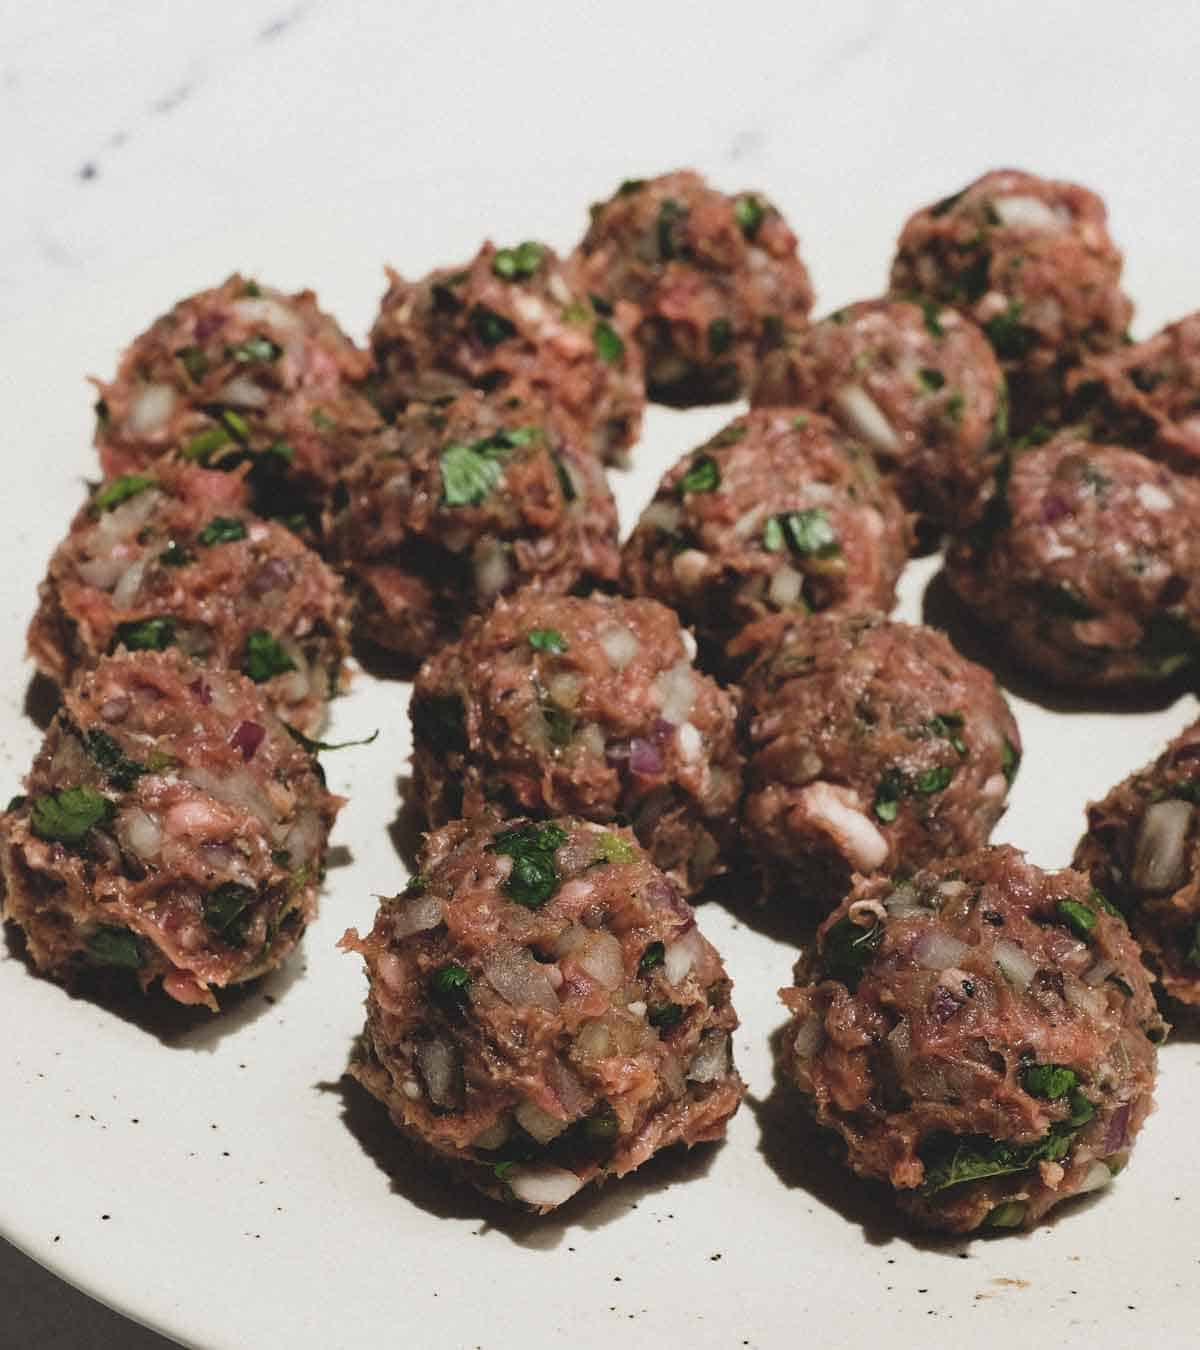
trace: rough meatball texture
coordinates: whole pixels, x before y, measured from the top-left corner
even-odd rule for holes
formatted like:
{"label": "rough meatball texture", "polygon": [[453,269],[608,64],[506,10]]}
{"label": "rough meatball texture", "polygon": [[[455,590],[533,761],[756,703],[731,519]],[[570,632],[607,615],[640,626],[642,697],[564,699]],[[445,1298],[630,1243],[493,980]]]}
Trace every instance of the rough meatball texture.
{"label": "rough meatball texture", "polygon": [[1022,748],[1016,723],[991,674],[958,654],[943,634],[928,627],[889,622],[877,613],[764,620],[742,636],[760,654],[744,680],[743,721],[748,757],[742,828],[749,850],[764,865],[776,901],[829,906],[845,896],[853,874],[912,868],[984,845],[1003,811]]}
{"label": "rough meatball texture", "polygon": [[795,986],[781,992],[794,1017],[782,1040],[782,1070],[799,1086],[816,1121],[841,1135],[852,1170],[891,1185],[901,1206],[921,1225],[961,1234],[981,1227],[1030,1227],[1062,1200],[1105,1187],[1123,1166],[1152,1104],[1157,1044],[1166,1035],[1137,946],[1119,915],[1077,871],[1042,872],[1011,847],[986,849],[935,864],[904,881],[882,876],[863,880],[820,928],[815,946],[796,965]]}
{"label": "rough meatball texture", "polygon": [[234,274],[222,286],[186,298],[158,320],[125,351],[113,383],[100,383],[96,440],[105,474],[111,477],[142,471],[172,449],[199,463],[227,469],[248,462],[253,505],[261,515],[285,518],[295,527],[320,531],[329,491],[338,475],[382,429],[377,411],[355,385],[370,373],[371,361],[318,306],[311,290],[289,295]]}
{"label": "rough meatball texture", "polygon": [[640,314],[636,335],[645,355],[647,389],[653,399],[670,404],[718,403],[737,398],[750,386],[762,352],[778,339],[784,322],[802,323],[812,307],[813,293],[808,273],[797,252],[797,240],[781,214],[761,193],[726,195],[712,188],[695,172],[681,171],[646,180],[627,180],[610,200],[592,207],[592,222],[576,253],[587,288],[614,303],[631,302]]}
{"label": "rough meatball texture", "polygon": [[945,559],[949,585],[988,628],[999,628],[1021,662],[1064,686],[1101,686],[1162,680],[1194,661],[1200,642],[1200,595],[1196,583],[1200,554],[1195,522],[1200,516],[1198,484],[1126,448],[1094,444],[1066,435],[1003,464],[979,524],[952,542]]}
{"label": "rough meatball texture", "polygon": [[400,417],[392,446],[362,458],[346,478],[334,529],[336,553],[358,586],[357,626],[364,635],[416,665],[440,645],[454,638],[469,615],[484,611],[500,596],[526,584],[551,593],[614,580],[619,567],[616,507],[599,460],[561,436],[541,405],[468,393],[445,407],[416,407]]}
{"label": "rough meatball texture", "polygon": [[988,172],[960,192],[914,214],[903,228],[891,274],[892,293],[958,307],[985,330],[1008,377],[1014,429],[1023,434],[1041,421],[1057,422],[1061,415],[1064,377],[1084,356],[1117,348],[1128,326],[1133,307],[1120,288],[1122,257],[1108,234],[1106,209],[1100,197],[1085,188],[1012,170]]}
{"label": "rough meatball texture", "polygon": [[1102,800],[1088,805],[1086,832],[1078,844],[1072,865],[1089,875],[1096,886],[1123,910],[1154,971],[1169,995],[1188,1003],[1200,1003],[1200,839],[1196,827],[1196,805],[1200,800],[1200,725],[1197,721],[1178,735],[1155,761],[1114,787]]}
{"label": "rough meatball texture", "polygon": [[315,760],[288,734],[252,682],[233,672],[199,669],[175,652],[108,656],[69,688],[26,782],[26,791],[0,819],[0,856],[6,888],[4,915],[23,929],[30,956],[39,969],[64,981],[90,965],[131,970],[145,990],[157,978],[172,999],[217,1008],[213,990],[250,979],[281,964],[315,914],[326,840],[341,801],[327,792]]}
{"label": "rough meatball texture", "polygon": [[735,834],[742,765],[736,744],[736,708],[730,695],[691,666],[688,636],[671,610],[651,600],[551,597],[525,591],[470,625],[462,640],[436,654],[419,673],[412,700],[415,793],[427,819],[434,827],[497,803],[497,809],[538,816],[574,814],[596,822],[628,821],[655,863],[689,892],[724,867],[724,853]]}
{"label": "rough meatball texture", "polygon": [[1067,385],[1072,395],[1068,414],[1087,426],[1090,437],[1133,447],[1190,474],[1200,472],[1200,313],[1195,313],[1167,326],[1149,339],[1090,359],[1072,373]]}
{"label": "rough meatball texture", "polygon": [[636,314],[627,304],[614,305],[589,295],[571,266],[563,264],[549,247],[530,241],[498,251],[490,242],[464,267],[440,269],[413,283],[392,271],[370,339],[378,366],[377,396],[389,416],[409,405],[473,388],[541,399],[560,417],[570,438],[606,461],[621,462],[638,437],[645,400],[640,349],[632,339]]}
{"label": "rough meatball texture", "polygon": [[342,944],[365,958],[369,986],[366,1026],[350,1072],[386,1106],[401,1132],[489,1195],[542,1213],[554,1209],[590,1182],[626,1175],[666,1146],[719,1140],[745,1089],[732,1064],[731,1034],[737,1022],[721,957],[700,934],[686,901],[626,832],[567,818],[545,823],[484,818],[455,823],[428,836],[416,875],[403,894],[383,902],[371,932],[364,939],[351,929]]}
{"label": "rough meatball texture", "polygon": [[750,397],[754,406],[808,407],[830,416],[871,448],[882,472],[892,478],[905,505],[940,527],[959,528],[995,467],[1007,430],[1007,398],[1005,381],[989,343],[978,328],[955,310],[892,300],[873,300],[851,305],[810,326],[788,331],[782,345],[766,355]]}
{"label": "rough meatball texture", "polygon": [[628,594],[652,596],[672,606],[703,642],[705,659],[720,668],[725,643],[745,625],[770,613],[891,607],[912,536],[909,520],[891,488],[880,480],[869,455],[825,418],[792,410],[756,409],[735,421],[667,472],[622,551],[622,587]]}
{"label": "rough meatball texture", "polygon": [[328,698],[340,688],[349,626],[349,605],[339,578],[286,527],[257,517],[247,509],[244,476],[206,470],[170,457],[157,461],[150,472],[110,480],[95,491],[54,554],[39,590],[40,604],[28,632],[29,651],[43,673],[62,685],[113,649],[160,650],[173,646],[203,664],[243,670],[259,685],[277,715],[306,733],[320,728]]}

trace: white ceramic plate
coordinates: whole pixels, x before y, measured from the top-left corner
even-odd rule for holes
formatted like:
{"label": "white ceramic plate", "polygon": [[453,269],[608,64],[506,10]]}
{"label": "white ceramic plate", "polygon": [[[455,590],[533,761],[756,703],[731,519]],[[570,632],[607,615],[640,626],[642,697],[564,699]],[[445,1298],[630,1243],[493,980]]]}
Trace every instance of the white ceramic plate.
{"label": "white ceramic plate", "polygon": [[[376,744],[326,757],[331,787],[347,795],[321,915],[288,968],[235,1000],[219,1018],[133,998],[110,1007],[70,996],[0,948],[3,1233],[72,1283],[171,1336],[208,1347],[539,1346],[841,1346],[951,1338],[999,1348],[1050,1336],[1059,1346],[1118,1346],[1138,1340],[1178,1343],[1189,1320],[1197,1259],[1184,1228],[1200,1178],[1192,1140],[1200,1104],[1195,1045],[1182,1035],[1163,1052],[1159,1103],[1129,1167],[1110,1192],[1030,1235],[944,1244],[913,1238],[857,1184],[799,1146],[774,1090],[767,1036],[783,1021],[775,990],[787,982],[793,955],[768,916],[746,921],[710,904],[700,922],[725,955],[742,1021],[735,1048],[751,1093],[723,1146],[655,1160],[638,1175],[542,1220],[510,1217],[410,1165],[377,1104],[342,1078],[365,992],[360,960],[334,950],[347,925],[370,926],[377,893],[395,892],[405,877],[394,839],[408,752],[407,686],[359,676],[334,711],[334,739],[382,729]],[[22,635],[44,563],[94,472],[85,371],[111,372],[119,347],[175,298],[238,267],[281,285],[316,284],[323,301],[362,337],[381,286],[374,259],[390,256],[414,272],[470,251],[483,223],[450,211],[455,189],[430,178],[414,194],[422,209],[406,215],[407,254],[397,256],[398,220],[341,220],[334,211],[281,234],[265,221],[149,261],[134,275],[77,296],[75,305],[7,328],[0,341],[7,460],[32,472],[8,475],[0,512],[6,559],[0,639],[0,790],[15,791],[40,738],[24,706],[30,675]],[[1192,698],[1165,708],[1105,714],[1013,698],[1028,753],[997,838],[1021,843],[1039,864],[1063,865],[1080,831],[1084,802],[1144,760],[1195,714]],[[578,198],[496,174],[473,180],[492,232],[502,241],[536,232],[568,246],[588,193],[608,186],[579,174]],[[727,410],[681,413],[651,410],[634,472],[614,477],[626,529],[666,465],[725,421]],[[868,294],[883,269],[879,257],[854,270],[839,244],[833,208],[815,203],[803,227],[818,283],[838,268]],[[921,561],[906,572],[900,616],[917,619],[936,560]],[[871,232],[884,240],[897,222],[872,221]],[[824,306],[853,297],[822,292]]]}

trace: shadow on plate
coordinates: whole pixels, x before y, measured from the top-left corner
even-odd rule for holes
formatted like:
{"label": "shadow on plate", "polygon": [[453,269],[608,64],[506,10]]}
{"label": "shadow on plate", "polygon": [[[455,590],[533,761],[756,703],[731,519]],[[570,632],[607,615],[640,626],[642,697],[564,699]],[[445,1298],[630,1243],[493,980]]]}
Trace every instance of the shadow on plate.
{"label": "shadow on plate", "polygon": [[1195,690],[1195,673],[1186,671],[1161,684],[1089,690],[1074,690],[1049,684],[1018,663],[999,638],[1000,629],[986,627],[953,592],[941,570],[932,578],[923,595],[922,622],[945,632],[960,654],[990,670],[1006,691],[1050,711],[1062,713],[1150,712],[1166,709],[1182,695]]}
{"label": "shadow on plate", "polygon": [[[715,903],[727,911],[746,927],[759,934],[797,949],[811,944],[815,937],[816,930],[828,911],[807,905],[790,905],[779,900],[772,902],[757,881],[747,885],[748,868],[740,862],[731,867],[731,872],[710,882],[693,904]],[[703,911],[698,917],[703,921]]]}
{"label": "shadow on plate", "polygon": [[352,655],[366,673],[378,679],[407,682],[412,682],[421,664],[400,653],[384,647],[360,635],[355,635],[352,640]]}
{"label": "shadow on plate", "polygon": [[342,1121],[370,1159],[387,1175],[393,1192],[435,1217],[480,1221],[479,1235],[495,1229],[519,1246],[535,1250],[553,1250],[575,1229],[594,1231],[638,1208],[643,1201],[673,1186],[698,1179],[707,1172],[715,1156],[716,1147],[702,1144],[691,1150],[671,1147],[653,1158],[632,1175],[599,1188],[588,1186],[551,1215],[539,1216],[513,1210],[484,1195],[453,1175],[441,1159],[401,1134],[393,1124],[385,1107],[346,1073],[337,1081],[316,1083],[316,1090],[340,1096]]}
{"label": "shadow on plate", "polygon": [[30,974],[68,1000],[90,1004],[154,1037],[163,1045],[174,1049],[211,1052],[224,1040],[277,1005],[306,968],[302,952],[297,952],[279,969],[247,983],[218,992],[219,1015],[205,1008],[176,1003],[155,986],[144,995],[128,973],[100,968],[81,970],[69,987],[39,974],[30,956],[21,930],[13,923],[4,924],[5,947],[10,958],[21,962]]}
{"label": "shadow on plate", "polygon": [[32,676],[27,687],[23,703],[23,712],[42,731],[47,730],[61,702],[59,686],[46,676],[39,672]]}
{"label": "shadow on plate", "polygon": [[396,852],[411,876],[417,869],[417,860],[424,834],[424,822],[416,802],[411,775],[399,775],[396,780],[396,789],[399,803],[396,815],[387,828],[389,837]]}

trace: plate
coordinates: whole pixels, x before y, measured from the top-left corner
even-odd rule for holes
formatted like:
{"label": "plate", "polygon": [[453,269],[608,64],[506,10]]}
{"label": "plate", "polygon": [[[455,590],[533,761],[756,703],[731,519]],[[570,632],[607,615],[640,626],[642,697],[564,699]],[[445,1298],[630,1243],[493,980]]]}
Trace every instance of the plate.
{"label": "plate", "polygon": [[[378,895],[402,886],[408,686],[359,674],[332,714],[333,740],[381,729],[376,743],[327,757],[331,789],[346,794],[320,916],[288,967],[232,999],[219,1018],[135,997],[101,1005],[31,975],[12,944],[0,953],[0,991],[7,1022],[0,1072],[3,1234],[70,1282],[170,1336],[214,1349],[285,1344],[295,1350],[399,1344],[507,1347],[793,1346],[800,1339],[825,1349],[950,1336],[989,1348],[1049,1335],[1062,1347],[1179,1342],[1192,1308],[1196,1256],[1184,1233],[1200,1177],[1192,1142],[1200,1105],[1196,1042],[1185,1029],[1163,1052],[1158,1109],[1117,1185],[1029,1235],[947,1242],[912,1236],[887,1207],[808,1148],[788,1101],[775,1091],[768,1037],[784,1020],[775,992],[787,982],[794,953],[774,916],[703,906],[700,923],[725,956],[742,1022],[734,1047],[751,1092],[724,1145],[656,1158],[640,1172],[541,1220],[509,1215],[411,1164],[380,1107],[343,1076],[365,995],[361,962],[334,947],[347,926],[369,927]],[[149,258],[132,273],[89,288],[64,324],[61,307],[8,326],[0,337],[10,464],[25,459],[33,471],[9,479],[0,507],[6,559],[0,642],[3,791],[15,791],[41,736],[22,638],[43,566],[94,472],[85,372],[111,372],[120,346],[177,297],[238,267],[290,288],[310,281],[351,332],[362,338],[382,285],[374,260],[389,257],[413,272],[469,252],[484,223],[502,241],[542,232],[567,247],[588,201],[615,176],[581,167],[556,191],[498,170],[474,170],[475,213],[464,219],[460,189],[429,174],[377,220],[316,211],[281,234],[264,218]],[[1063,865],[1082,827],[1082,805],[1147,758],[1195,715],[1194,699],[1119,711],[1052,698],[1017,683],[1011,696],[1028,752],[996,839],[1020,844],[1038,864]],[[887,254],[849,257],[833,200],[804,204],[755,171],[801,228],[825,308],[871,290]],[[733,410],[650,411],[633,471],[613,476],[626,529],[669,463],[720,427]],[[939,615],[934,557],[905,572],[899,616]],[[875,204],[868,234],[885,241],[900,221]],[[829,274],[854,280],[835,295],[825,283]],[[726,167],[718,177],[734,188],[742,175]]]}

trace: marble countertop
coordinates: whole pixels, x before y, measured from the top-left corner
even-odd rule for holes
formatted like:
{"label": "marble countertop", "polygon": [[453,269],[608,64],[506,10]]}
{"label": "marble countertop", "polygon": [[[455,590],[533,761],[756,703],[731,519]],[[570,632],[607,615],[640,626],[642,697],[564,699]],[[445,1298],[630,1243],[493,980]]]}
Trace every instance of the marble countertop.
{"label": "marble countertop", "polygon": [[[1127,252],[1126,286],[1138,301],[1138,334],[1197,305],[1200,295],[1178,295],[1178,278],[1200,275],[1194,140],[1196,7],[1189,3],[938,3],[927,0],[844,0],[836,7],[743,0],[735,7],[620,0],[571,6],[539,0],[508,6],[462,0],[246,1],[232,8],[137,0],[96,0],[84,10],[66,0],[7,8],[0,45],[0,179],[0,329],[88,305],[92,291],[150,271],[162,276],[162,302],[237,267],[257,268],[278,285],[322,284],[322,261],[295,245],[298,220],[305,240],[356,230],[362,263],[335,298],[339,315],[356,336],[367,329],[388,259],[415,273],[474,251],[482,235],[543,237],[567,249],[581,231],[586,203],[629,175],[693,164],[725,187],[762,186],[796,227],[824,309],[862,295],[862,257],[882,286],[897,227],[914,206],[945,194],[988,168],[1008,163],[1090,184],[1108,197],[1114,235]],[[69,1349],[163,1345],[43,1275],[12,1250],[0,1255],[0,1344]],[[465,184],[458,218],[429,220],[421,209],[428,185],[449,175]],[[549,217],[524,213],[531,184],[570,182]],[[177,258],[190,259],[178,284],[170,280]],[[153,316],[135,313],[128,337]]]}

